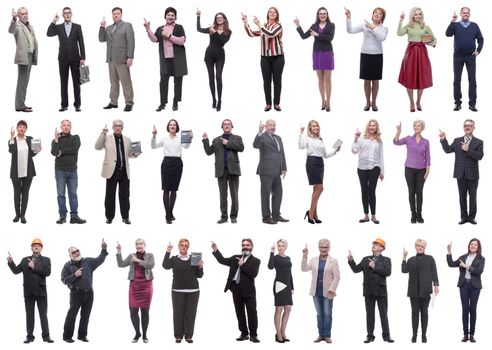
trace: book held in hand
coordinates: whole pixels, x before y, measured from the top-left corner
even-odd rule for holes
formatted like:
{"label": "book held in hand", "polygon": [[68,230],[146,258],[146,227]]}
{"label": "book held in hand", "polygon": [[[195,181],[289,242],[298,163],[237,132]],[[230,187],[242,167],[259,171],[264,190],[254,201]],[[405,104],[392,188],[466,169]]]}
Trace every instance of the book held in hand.
{"label": "book held in hand", "polygon": [[198,264],[202,259],[202,253],[200,252],[192,252],[191,255],[191,266],[198,266]]}
{"label": "book held in hand", "polygon": [[141,142],[139,141],[135,141],[137,142],[131,142],[131,153],[135,154],[139,154],[142,153],[141,146]]}
{"label": "book held in hand", "polygon": [[31,148],[33,152],[37,152],[41,151],[41,139],[33,139],[31,142]]}
{"label": "book held in hand", "polygon": [[191,144],[192,140],[192,131],[190,130],[182,130],[181,133],[181,143],[184,144]]}

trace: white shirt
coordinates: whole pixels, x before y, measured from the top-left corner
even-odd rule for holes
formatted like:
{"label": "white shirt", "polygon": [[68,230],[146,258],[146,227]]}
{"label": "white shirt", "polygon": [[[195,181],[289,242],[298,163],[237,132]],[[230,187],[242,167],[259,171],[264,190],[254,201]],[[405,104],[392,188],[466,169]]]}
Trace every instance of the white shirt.
{"label": "white shirt", "polygon": [[327,152],[324,144],[322,138],[315,138],[307,136],[305,137],[300,133],[298,143],[299,149],[307,149],[307,156],[312,156],[317,157],[328,158],[336,154],[336,149],[331,148],[331,151]]}
{"label": "white shirt", "polygon": [[[467,264],[465,265],[471,266],[472,263],[476,256],[476,254],[469,254],[466,259],[465,263]],[[471,274],[467,268],[465,271],[465,279],[471,279]]]}
{"label": "white shirt", "polygon": [[[240,281],[240,271],[241,267],[238,267],[237,271],[233,279],[236,283],[239,283]],[[243,259],[244,263],[247,261],[250,255],[245,255]]]}
{"label": "white shirt", "polygon": [[17,139],[17,177],[20,178],[27,177],[28,159],[28,155],[29,151],[26,139]]}
{"label": "white shirt", "polygon": [[361,49],[361,53],[368,54],[383,54],[382,42],[387,38],[388,29],[381,24],[377,26],[373,29],[368,28],[365,24],[361,24],[354,27],[352,27],[350,19],[347,19],[346,24],[347,28],[347,32],[352,34],[356,33],[363,32],[363,40]]}
{"label": "white shirt", "polygon": [[182,148],[189,148],[191,144],[181,144],[181,136],[177,134],[173,139],[168,134],[164,137],[157,143],[156,138],[152,138],[151,144],[151,148],[154,149],[158,148],[163,147],[164,151],[164,157],[182,157]]}
{"label": "white shirt", "polygon": [[354,142],[352,146],[352,153],[355,154],[359,153],[358,168],[362,170],[371,170],[377,166],[381,169],[380,175],[384,175],[383,143],[376,140],[373,140],[360,137],[357,142]]}

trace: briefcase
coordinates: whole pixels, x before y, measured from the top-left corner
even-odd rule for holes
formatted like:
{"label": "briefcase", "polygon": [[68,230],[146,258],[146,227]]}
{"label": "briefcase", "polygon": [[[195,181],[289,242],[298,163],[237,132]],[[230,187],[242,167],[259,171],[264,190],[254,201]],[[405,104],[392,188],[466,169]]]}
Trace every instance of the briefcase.
{"label": "briefcase", "polygon": [[82,84],[86,83],[90,81],[90,75],[89,66],[83,65],[81,65],[80,68],[80,84]]}

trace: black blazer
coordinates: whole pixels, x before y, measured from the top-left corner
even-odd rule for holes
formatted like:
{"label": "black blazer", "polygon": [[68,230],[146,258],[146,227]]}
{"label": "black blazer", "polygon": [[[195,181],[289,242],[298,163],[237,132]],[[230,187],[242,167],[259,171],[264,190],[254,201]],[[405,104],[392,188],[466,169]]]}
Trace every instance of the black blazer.
{"label": "black blazer", "polygon": [[[319,35],[314,37],[313,50],[314,52],[323,51],[333,51],[332,42],[335,32],[335,24],[330,22],[325,25],[323,31]],[[318,32],[318,24],[314,23],[307,32],[303,32],[301,26],[297,27],[297,31],[303,40],[311,37],[311,30]]]}
{"label": "black blazer", "polygon": [[[481,289],[482,287],[481,279],[481,275],[484,269],[485,262],[485,258],[481,255],[477,255],[474,259],[469,269],[471,277],[471,282],[473,287]],[[462,287],[465,281],[465,277],[466,269],[461,267],[460,266],[460,260],[466,262],[468,254],[460,256],[458,260],[453,261],[451,254],[447,254],[446,259],[447,257],[447,262],[449,267],[459,267],[460,273],[457,286]]]}
{"label": "black blazer", "polygon": [[16,266],[13,262],[8,264],[11,271],[15,274],[23,273],[24,297],[35,296],[47,297],[46,284],[46,277],[51,274],[51,262],[48,257],[40,256],[36,259],[33,270],[28,265],[28,259],[33,259],[32,255],[22,259],[19,265]]}
{"label": "black blazer", "polygon": [[[12,144],[8,141],[9,151],[12,155],[11,157],[10,178],[14,179],[18,179],[18,171],[17,138],[14,138],[14,143]],[[36,176],[36,173],[33,160],[33,157],[38,154],[32,151],[31,144],[33,138],[30,136],[26,136],[26,142],[28,146],[28,158],[27,177],[32,177]]]}
{"label": "black blazer", "polygon": [[[238,153],[243,151],[244,147],[242,139],[240,136],[231,134],[226,147],[227,151],[227,158],[228,170],[230,174],[235,175],[241,175],[240,164]],[[214,138],[211,146],[208,138],[202,140],[205,152],[207,155],[211,155],[215,153],[215,177],[222,177],[224,174],[224,146],[222,145],[222,141],[221,136],[218,137]]]}
{"label": "black blazer", "polygon": [[352,260],[348,262],[349,265],[354,273],[363,272],[363,296],[387,296],[387,290],[386,277],[390,276],[391,272],[391,259],[381,255],[376,260],[374,269],[369,267],[369,259],[373,259],[373,256],[365,256],[358,265]]}
{"label": "black blazer", "polygon": [[81,26],[78,24],[72,22],[72,26],[71,31],[69,36],[67,37],[64,25],[64,23],[57,25],[53,23],[50,24],[47,31],[47,36],[49,37],[58,36],[59,40],[59,50],[58,61],[76,61],[85,60],[85,49],[83,36]]}
{"label": "black blazer", "polygon": [[[436,264],[434,259],[432,256],[424,254],[420,256],[416,255],[408,259],[408,262],[404,260],[401,266],[403,273],[409,273],[408,289],[407,296],[412,297],[428,298],[433,292],[433,286],[439,286]],[[417,257],[420,260],[417,265]]]}
{"label": "black blazer", "polygon": [[[256,291],[254,281],[259,271],[260,260],[252,255],[251,254],[242,266],[240,272],[240,281],[239,286],[242,296],[247,297],[256,297]],[[233,279],[239,267],[237,258],[241,258],[242,255],[235,255],[229,258],[224,258],[219,250],[212,253],[219,263],[230,267],[228,276],[224,291],[225,292],[231,289],[231,284],[234,283]]]}
{"label": "black blazer", "polygon": [[464,141],[464,137],[455,138],[452,144],[449,146],[447,139],[442,140],[441,143],[444,152],[449,153],[455,152],[455,161],[453,178],[465,178],[469,180],[479,180],[479,166],[478,161],[482,159],[484,155],[483,148],[483,141],[473,136],[470,142],[468,151],[464,152],[461,148],[461,145]]}
{"label": "black blazer", "polygon": [[[187,68],[186,51],[185,46],[173,44],[174,58],[174,72],[173,76],[181,77],[188,74]],[[160,75],[170,75],[171,72],[168,72],[168,68],[165,62],[164,51],[164,42],[162,34],[164,27],[162,26],[156,29],[156,32],[153,34],[157,37],[159,45],[160,69]],[[185,32],[183,26],[179,24],[175,24],[172,35],[178,37],[185,36]]]}

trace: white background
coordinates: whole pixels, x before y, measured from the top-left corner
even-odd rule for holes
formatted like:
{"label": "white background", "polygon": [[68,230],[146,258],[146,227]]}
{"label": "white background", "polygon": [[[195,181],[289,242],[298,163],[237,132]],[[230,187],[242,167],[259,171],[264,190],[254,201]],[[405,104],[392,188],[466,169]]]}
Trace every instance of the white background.
{"label": "white background", "polygon": [[[239,252],[241,237],[251,237],[255,244],[254,254],[262,260],[257,285],[260,348],[270,348],[274,339],[272,283],[275,274],[266,267],[272,242],[280,238],[288,239],[295,287],[294,305],[287,333],[292,343],[282,345],[288,348],[310,345],[317,334],[315,310],[308,292],[311,275],[300,271],[301,249],[307,244],[313,257],[319,238],[326,237],[332,241],[331,255],[339,259],[341,278],[333,311],[332,347],[345,349],[361,344],[366,335],[364,300],[362,296],[362,274],[353,275],[345,260],[349,248],[357,261],[370,253],[371,241],[378,236],[388,241],[385,254],[393,259],[393,274],[388,279],[390,328],[399,348],[410,347],[411,327],[410,304],[406,295],[408,277],[400,272],[401,253],[404,246],[414,255],[413,242],[419,236],[428,240],[427,252],[437,260],[441,292],[430,311],[429,344],[458,349],[462,335],[457,269],[448,268],[445,261],[447,243],[453,241],[454,258],[466,252],[467,242],[473,237],[481,238],[486,258],[491,241],[486,227],[491,204],[490,166],[485,130],[490,130],[490,68],[487,42],[490,30],[485,2],[469,0],[466,4],[458,1],[415,3],[395,1],[256,1],[135,2],[27,1],[6,1],[0,5],[1,23],[0,39],[5,52],[0,58],[2,94],[0,126],[6,147],[0,158],[4,165],[0,191],[3,195],[0,221],[3,235],[0,250],[6,257],[9,250],[17,263],[28,254],[31,240],[38,236],[44,241],[44,254],[52,259],[52,275],[48,280],[50,330],[55,342],[50,348],[62,348],[61,336],[70,293],[60,281],[61,268],[68,259],[67,248],[72,245],[80,247],[83,256],[98,256],[102,237],[109,243],[107,261],[94,273],[95,300],[89,328],[90,345],[77,342],[71,347],[104,346],[129,347],[134,334],[129,318],[127,269],[117,269],[114,253],[117,240],[121,243],[124,255],[134,251],[134,241],[138,236],[147,240],[147,250],[156,256],[154,291],[147,348],[174,347],[170,290],[172,275],[160,267],[167,244],[186,236],[191,242],[190,250],[204,253],[205,267],[194,337],[197,346],[212,346],[223,349],[233,346],[254,346],[249,342],[238,344],[234,339],[239,333],[230,293],[222,293],[228,270],[217,263],[211,254],[210,241],[214,240],[225,257]],[[121,223],[118,212],[112,225],[105,225],[104,208],[105,180],[100,177],[103,154],[93,148],[101,129],[117,117],[125,122],[124,134],[142,143],[143,155],[131,161],[131,227]],[[436,48],[429,48],[435,86],[425,90],[422,102],[424,112],[410,113],[405,89],[396,82],[407,41],[395,35],[400,13],[415,5],[423,5],[426,23],[430,25],[438,41]],[[185,26],[189,75],[184,78],[183,99],[178,112],[154,112],[159,103],[159,68],[157,46],[149,41],[143,27],[143,17],[150,21],[152,30],[162,24],[165,7],[174,5],[178,12],[177,22]],[[72,96],[68,112],[59,113],[58,39],[44,36],[50,22],[66,5],[73,9],[73,21],[82,25],[92,82],[82,86],[82,113],[74,113]],[[133,23],[136,40],[135,61],[131,70],[136,102],[132,113],[121,112],[125,102],[121,95],[118,110],[102,110],[109,101],[109,80],[105,59],[106,45],[96,40],[102,16],[111,24],[111,7],[122,6],[124,20]],[[284,184],[283,214],[291,223],[268,226],[261,223],[259,177],[255,175],[259,152],[251,147],[260,120],[275,118],[278,134],[283,138],[288,168]],[[238,225],[216,225],[220,215],[213,157],[205,156],[200,137],[205,130],[211,138],[221,134],[220,123],[225,117],[234,120],[234,133],[243,136],[245,151],[240,155],[242,168]],[[463,120],[470,117],[476,120],[476,136],[485,140],[485,158],[480,162],[481,178],[478,195],[478,225],[457,225],[460,216],[456,180],[452,178],[454,156],[443,153],[438,138],[439,128],[448,133],[449,140],[462,135]],[[453,40],[443,35],[454,11],[458,12],[463,4],[471,7],[471,19],[479,24],[486,41],[483,53],[477,58],[478,113],[468,112],[466,72],[463,76],[463,111],[453,113],[452,62]],[[282,112],[263,112],[264,99],[259,61],[260,45],[258,38],[248,38],[242,26],[241,12],[264,21],[270,5],[277,5],[284,30],[285,67],[283,77]],[[89,222],[85,225],[55,225],[58,215],[51,143],[55,129],[65,117],[72,120],[73,133],[81,136],[82,145],[79,155],[79,215]],[[363,82],[358,79],[361,36],[346,34],[343,5],[352,10],[353,25],[370,19],[373,8],[381,5],[387,12],[388,39],[384,42],[384,71],[378,102],[379,112],[364,112]],[[383,134],[386,167],[385,180],[377,186],[377,212],[381,225],[357,223],[362,216],[359,184],[356,172],[357,158],[349,150],[356,128],[362,130],[369,118],[378,118]],[[184,172],[175,208],[176,222],[165,225],[160,178],[162,151],[149,149],[153,123],[162,137],[168,119],[177,118],[182,129],[193,129],[195,136],[191,149],[183,151]],[[13,224],[12,187],[9,178],[10,155],[6,148],[10,130],[23,117],[29,123],[28,135],[42,139],[44,149],[35,159],[37,175],[32,183],[26,225]],[[432,167],[424,189],[423,225],[411,225],[404,174],[405,148],[392,145],[396,124],[402,120],[402,137],[412,133],[412,121],[417,118],[427,121],[423,135],[431,141]],[[325,189],[318,207],[321,225],[310,225],[301,219],[308,208],[311,192],[305,173],[305,152],[297,148],[298,127],[312,119],[318,119],[327,146],[339,138],[345,142],[339,154],[325,161]],[[326,6],[335,25],[332,113],[321,112],[316,76],[311,67],[312,39],[301,41],[292,21],[297,15],[305,31],[313,22],[319,6]],[[15,47],[12,35],[7,33],[11,9],[26,6],[40,46],[38,66],[33,67],[26,103],[35,109],[30,115],[13,111],[17,68],[13,63]],[[226,48],[222,113],[212,110],[206,69],[203,58],[209,38],[195,30],[196,6],[201,8],[203,27],[211,23],[216,12],[223,11],[228,16],[233,34]],[[5,264],[0,271],[4,285],[0,305],[2,311],[2,339],[5,346],[20,345],[26,333],[21,276],[13,276]],[[477,345],[483,348],[492,338],[485,325],[491,322],[490,277],[487,267],[483,276],[484,287],[478,304]],[[391,346],[381,340],[378,320],[374,346]],[[36,343],[42,347],[39,322],[36,318]]]}

